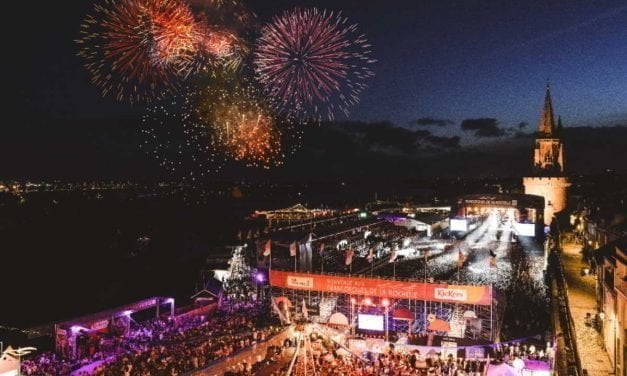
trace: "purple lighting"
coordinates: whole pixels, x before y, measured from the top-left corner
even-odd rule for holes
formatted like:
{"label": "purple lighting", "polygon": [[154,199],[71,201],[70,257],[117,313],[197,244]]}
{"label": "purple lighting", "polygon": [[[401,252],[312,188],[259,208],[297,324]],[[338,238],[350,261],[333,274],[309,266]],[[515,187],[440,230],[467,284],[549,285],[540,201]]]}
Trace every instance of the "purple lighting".
{"label": "purple lighting", "polygon": [[255,280],[258,282],[263,282],[265,279],[264,275],[262,274],[264,273],[256,273],[255,276]]}
{"label": "purple lighting", "polygon": [[88,329],[78,325],[72,325],[70,329],[73,334],[75,334],[81,331],[82,330],[86,330]]}

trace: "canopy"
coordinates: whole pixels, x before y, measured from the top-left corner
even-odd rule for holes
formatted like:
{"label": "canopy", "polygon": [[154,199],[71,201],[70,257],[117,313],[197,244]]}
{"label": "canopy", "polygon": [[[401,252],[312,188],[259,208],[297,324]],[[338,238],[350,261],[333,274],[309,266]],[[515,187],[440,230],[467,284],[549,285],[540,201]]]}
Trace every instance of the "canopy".
{"label": "canopy", "polygon": [[332,314],[329,319],[328,324],[337,325],[348,326],[349,322],[346,316],[339,312],[335,312],[337,313]]}
{"label": "canopy", "polygon": [[393,314],[393,318],[395,319],[402,320],[406,320],[413,321],[414,317],[412,313],[406,308],[398,308],[394,310]]}
{"label": "canopy", "polygon": [[0,354],[0,376],[14,376],[18,375],[19,365],[18,359],[8,354],[12,351],[12,348],[9,346],[4,353]]}

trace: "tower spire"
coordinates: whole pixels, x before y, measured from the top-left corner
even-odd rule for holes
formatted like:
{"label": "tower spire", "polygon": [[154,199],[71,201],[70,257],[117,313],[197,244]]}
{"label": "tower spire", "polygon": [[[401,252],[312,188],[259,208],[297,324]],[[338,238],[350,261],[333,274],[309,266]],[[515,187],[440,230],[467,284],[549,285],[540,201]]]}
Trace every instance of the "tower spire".
{"label": "tower spire", "polygon": [[539,124],[539,131],[540,135],[548,136],[552,136],[555,126],[554,117],[552,103],[550,93],[550,84],[547,79],[546,94],[544,104]]}

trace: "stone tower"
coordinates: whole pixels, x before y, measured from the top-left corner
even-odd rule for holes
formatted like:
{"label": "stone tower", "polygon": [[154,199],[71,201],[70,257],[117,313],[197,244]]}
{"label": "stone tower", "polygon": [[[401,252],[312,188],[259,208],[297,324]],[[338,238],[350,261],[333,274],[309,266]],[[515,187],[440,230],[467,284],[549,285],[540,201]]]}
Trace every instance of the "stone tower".
{"label": "stone tower", "polygon": [[565,209],[567,204],[567,189],[570,184],[564,174],[564,152],[561,134],[561,118],[556,129],[549,84],[547,84],[545,99],[539,124],[538,135],[535,142],[534,157],[532,172],[532,176],[523,178],[523,182],[526,194],[543,196],[545,200],[545,207],[543,220],[546,225],[550,224],[555,214]]}

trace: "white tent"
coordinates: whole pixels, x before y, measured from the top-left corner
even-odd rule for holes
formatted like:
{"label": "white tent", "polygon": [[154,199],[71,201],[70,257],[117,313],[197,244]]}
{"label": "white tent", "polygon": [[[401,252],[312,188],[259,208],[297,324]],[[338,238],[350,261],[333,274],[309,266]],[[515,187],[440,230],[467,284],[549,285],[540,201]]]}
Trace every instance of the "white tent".
{"label": "white tent", "polygon": [[486,375],[489,376],[519,376],[519,373],[517,373],[515,368],[512,367],[505,363],[500,363],[502,364],[494,365],[489,365]]}
{"label": "white tent", "polygon": [[18,375],[19,365],[19,361],[14,357],[8,354],[12,351],[12,347],[8,347],[0,356],[0,376],[11,376]]}

